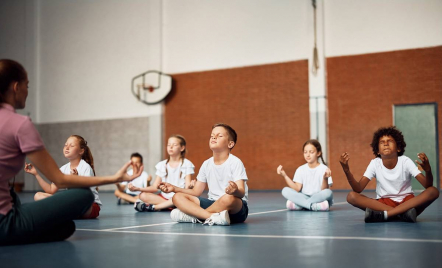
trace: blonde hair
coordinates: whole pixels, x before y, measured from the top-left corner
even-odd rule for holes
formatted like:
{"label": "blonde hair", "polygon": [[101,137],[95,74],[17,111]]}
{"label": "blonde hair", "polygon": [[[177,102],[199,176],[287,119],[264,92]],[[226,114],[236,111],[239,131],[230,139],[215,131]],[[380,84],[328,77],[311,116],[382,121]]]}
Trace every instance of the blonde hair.
{"label": "blonde hair", "polygon": [[[183,165],[186,153],[187,153],[187,150],[186,141],[184,137],[178,134],[174,134],[170,136],[169,139],[171,138],[175,138],[179,140],[180,142],[180,146],[184,146],[185,147],[183,151],[180,152],[181,165]],[[167,165],[167,164],[170,160],[170,154],[166,162],[166,167]],[[167,167],[166,169],[166,177],[168,176]],[[180,179],[182,175],[182,170],[180,173]]]}

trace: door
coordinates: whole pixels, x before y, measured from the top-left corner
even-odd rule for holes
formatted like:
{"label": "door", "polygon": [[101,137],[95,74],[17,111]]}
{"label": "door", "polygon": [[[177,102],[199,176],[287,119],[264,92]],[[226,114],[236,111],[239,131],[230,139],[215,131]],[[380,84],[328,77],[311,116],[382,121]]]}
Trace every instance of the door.
{"label": "door", "polygon": [[[438,159],[439,155],[438,150],[437,112],[437,103],[422,103],[424,104],[394,105],[394,123],[402,132],[406,141],[405,155],[412,159],[413,161],[417,160],[417,153],[424,152],[428,157],[432,169],[433,179],[433,185],[439,189],[439,163]],[[421,190],[425,188],[415,179],[412,182],[412,186],[414,190]]]}

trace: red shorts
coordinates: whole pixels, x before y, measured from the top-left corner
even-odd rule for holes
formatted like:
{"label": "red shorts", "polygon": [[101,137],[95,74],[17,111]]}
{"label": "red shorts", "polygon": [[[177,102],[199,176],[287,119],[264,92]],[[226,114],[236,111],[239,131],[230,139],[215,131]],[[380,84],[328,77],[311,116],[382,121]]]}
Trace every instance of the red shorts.
{"label": "red shorts", "polygon": [[391,207],[396,207],[401,204],[415,197],[414,194],[410,194],[406,196],[401,202],[397,202],[389,198],[382,198],[376,200],[382,203]]}
{"label": "red shorts", "polygon": [[90,215],[86,216],[83,216],[82,219],[94,219],[98,217],[99,215],[100,210],[101,210],[100,206],[96,203],[93,203],[92,208]]}

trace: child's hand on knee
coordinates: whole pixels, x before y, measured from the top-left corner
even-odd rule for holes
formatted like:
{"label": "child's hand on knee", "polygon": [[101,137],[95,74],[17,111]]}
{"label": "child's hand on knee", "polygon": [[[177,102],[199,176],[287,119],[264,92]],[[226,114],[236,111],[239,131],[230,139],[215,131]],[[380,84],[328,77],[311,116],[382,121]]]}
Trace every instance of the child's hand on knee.
{"label": "child's hand on knee", "polygon": [[162,192],[166,193],[175,192],[175,188],[172,184],[163,182],[159,184],[158,189],[160,189]]}
{"label": "child's hand on knee", "polygon": [[229,185],[227,186],[225,190],[226,194],[228,194],[233,195],[238,189],[238,187],[235,182],[231,181],[229,181]]}
{"label": "child's hand on knee", "polygon": [[128,189],[133,192],[141,190],[139,188],[135,186],[131,183],[128,184]]}

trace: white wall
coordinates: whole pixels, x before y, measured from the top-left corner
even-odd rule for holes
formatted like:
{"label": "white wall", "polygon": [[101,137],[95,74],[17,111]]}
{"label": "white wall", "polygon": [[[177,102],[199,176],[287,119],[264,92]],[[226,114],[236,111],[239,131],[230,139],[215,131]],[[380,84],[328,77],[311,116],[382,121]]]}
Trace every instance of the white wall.
{"label": "white wall", "polygon": [[328,57],[337,56],[359,54],[427,47],[438,46],[442,45],[442,1],[438,0],[373,0],[369,1],[357,0],[334,0],[332,1],[325,1],[325,25],[326,53]]}
{"label": "white wall", "polygon": [[39,86],[39,100],[38,121],[43,123],[136,117],[162,113],[160,105],[148,106],[136,101],[130,90],[131,78],[143,72],[156,67],[151,64],[149,51],[154,49],[157,44],[149,29],[154,28],[159,28],[158,22],[152,22],[149,15],[152,11],[151,3],[156,1],[120,1],[116,0],[84,1],[56,0],[45,0],[39,2],[39,69],[40,75]]}

